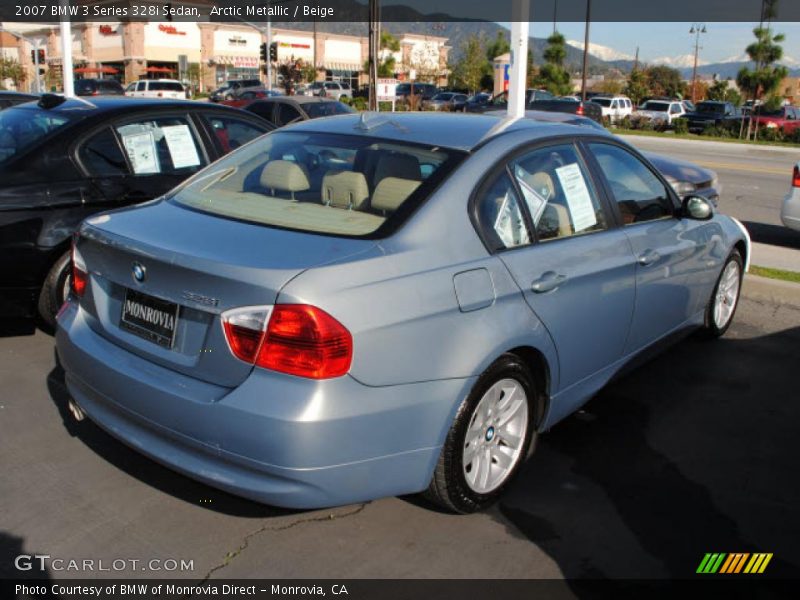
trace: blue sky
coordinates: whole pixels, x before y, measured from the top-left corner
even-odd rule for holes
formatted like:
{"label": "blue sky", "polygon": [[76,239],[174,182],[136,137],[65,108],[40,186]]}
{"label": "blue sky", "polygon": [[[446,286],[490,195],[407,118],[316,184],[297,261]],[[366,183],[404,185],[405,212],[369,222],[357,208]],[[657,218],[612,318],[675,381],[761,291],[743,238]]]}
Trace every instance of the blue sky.
{"label": "blue sky", "polygon": [[[645,61],[666,56],[694,54],[694,37],[688,33],[692,23],[592,23],[590,34],[590,43],[603,45],[633,56],[638,45],[640,49],[640,59]],[[701,44],[700,58],[706,62],[718,62],[743,53],[745,48],[753,39],[752,30],[758,23],[706,23],[707,33],[700,36]],[[800,23],[774,23],[773,29],[786,35],[784,54],[800,62]],[[558,23],[558,28],[568,39],[583,40],[585,24],[572,22]],[[553,22],[532,23],[532,36],[537,37],[546,37],[552,32]]]}

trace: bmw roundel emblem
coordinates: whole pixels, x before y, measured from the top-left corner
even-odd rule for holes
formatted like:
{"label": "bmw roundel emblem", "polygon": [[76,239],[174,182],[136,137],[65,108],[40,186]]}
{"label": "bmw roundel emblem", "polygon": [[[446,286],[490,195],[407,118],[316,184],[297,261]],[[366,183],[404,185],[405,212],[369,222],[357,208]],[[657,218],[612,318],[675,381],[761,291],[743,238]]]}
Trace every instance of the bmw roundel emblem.
{"label": "bmw roundel emblem", "polygon": [[140,283],[144,281],[146,277],[146,270],[144,266],[137,262],[133,264],[132,273],[134,280]]}

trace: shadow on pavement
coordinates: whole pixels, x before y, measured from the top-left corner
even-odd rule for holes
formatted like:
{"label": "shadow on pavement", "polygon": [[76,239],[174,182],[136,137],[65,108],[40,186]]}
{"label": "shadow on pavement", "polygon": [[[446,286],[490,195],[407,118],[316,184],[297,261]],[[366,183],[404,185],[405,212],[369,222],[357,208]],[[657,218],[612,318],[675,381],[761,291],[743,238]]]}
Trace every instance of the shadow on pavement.
{"label": "shadow on pavement", "polygon": [[793,249],[800,249],[800,232],[795,231],[783,226],[752,222],[744,222],[743,224],[748,231],[753,242]]}
{"label": "shadow on pavement", "polygon": [[800,344],[800,327],[764,337],[705,342],[692,337],[605,389],[581,410],[542,436],[536,455],[527,463],[496,511],[491,511],[500,522],[514,524],[511,533],[534,542],[555,560],[566,578],[640,577],[645,578],[692,578],[705,552],[774,552],[774,557],[763,577],[800,578],[800,480],[797,476],[797,459],[800,455],[800,405],[797,401],[797,373],[790,368]]}
{"label": "shadow on pavement", "polygon": [[56,356],[56,365],[47,378],[47,384],[50,396],[59,412],[65,428],[71,436],[79,438],[83,443],[104,460],[150,486],[196,506],[199,498],[210,501],[200,505],[205,509],[229,515],[250,518],[265,518],[296,514],[303,511],[290,511],[260,504],[227,493],[191,479],[164,467],[128,447],[105,432],[88,419],[77,421],[72,415],[68,407],[69,395],[64,382],[64,370],[60,367]]}

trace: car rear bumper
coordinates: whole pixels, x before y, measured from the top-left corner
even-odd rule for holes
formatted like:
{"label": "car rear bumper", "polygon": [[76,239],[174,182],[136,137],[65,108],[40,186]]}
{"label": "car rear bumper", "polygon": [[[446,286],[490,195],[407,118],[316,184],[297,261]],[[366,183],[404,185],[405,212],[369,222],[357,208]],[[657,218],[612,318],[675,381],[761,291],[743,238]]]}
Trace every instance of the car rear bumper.
{"label": "car rear bumper", "polygon": [[61,313],[56,341],[70,395],[92,420],[116,438],[162,464],[212,486],[267,504],[295,508],[311,508],[344,504],[421,491],[427,486],[460,397],[471,387],[473,380],[450,380],[384,387],[366,387],[349,376],[323,381],[312,381],[256,369],[240,386],[230,390],[162,368],[112,344],[89,327],[74,301]]}

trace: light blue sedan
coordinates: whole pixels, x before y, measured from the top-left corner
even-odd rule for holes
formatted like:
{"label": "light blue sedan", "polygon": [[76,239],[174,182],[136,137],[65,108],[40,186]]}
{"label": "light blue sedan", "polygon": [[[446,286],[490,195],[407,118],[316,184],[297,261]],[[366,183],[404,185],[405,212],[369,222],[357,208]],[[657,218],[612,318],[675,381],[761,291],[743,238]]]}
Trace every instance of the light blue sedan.
{"label": "light blue sedan", "polygon": [[[288,507],[321,507],[421,491],[453,512],[483,510],[504,491],[534,446],[535,438],[581,406],[635,357],[683,331],[701,327],[711,337],[722,335],[732,322],[750,249],[745,229],[698,196],[681,201],[657,170],[625,142],[595,129],[498,117],[421,113],[342,116],[306,122],[267,134],[207,168],[160,200],[92,217],[82,225],[73,245],[73,292],[58,316],[57,346],[76,416],[86,416],[134,449],[194,479],[261,502]],[[152,169],[190,159],[176,132],[167,156],[148,156],[146,135],[131,141],[130,157]]]}

